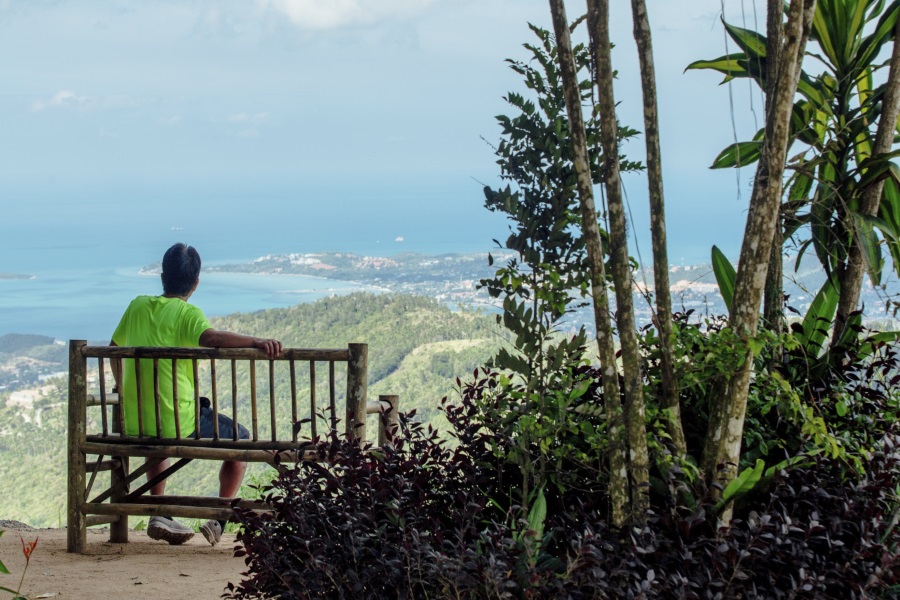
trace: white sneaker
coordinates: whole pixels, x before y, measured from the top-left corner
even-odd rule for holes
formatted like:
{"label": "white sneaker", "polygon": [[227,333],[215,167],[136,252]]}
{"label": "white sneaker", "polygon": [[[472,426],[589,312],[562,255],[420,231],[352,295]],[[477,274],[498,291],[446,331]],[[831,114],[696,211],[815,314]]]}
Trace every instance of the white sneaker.
{"label": "white sneaker", "polygon": [[200,527],[200,531],[210,544],[214,546],[220,542],[222,534],[222,528],[219,522],[215,520],[209,520]]}
{"label": "white sneaker", "polygon": [[165,541],[173,545],[179,545],[191,539],[194,535],[194,531],[190,528],[172,519],[159,516],[154,516],[149,519],[149,524],[147,528],[147,535],[152,539]]}

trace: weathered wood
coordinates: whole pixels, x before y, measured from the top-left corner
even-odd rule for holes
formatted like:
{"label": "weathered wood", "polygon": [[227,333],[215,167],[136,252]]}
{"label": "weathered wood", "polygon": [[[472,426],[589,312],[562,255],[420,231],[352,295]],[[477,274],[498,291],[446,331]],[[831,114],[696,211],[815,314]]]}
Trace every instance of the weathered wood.
{"label": "weathered wood", "polygon": [[313,460],[317,458],[316,450],[300,449],[271,450],[215,448],[199,446],[188,446],[183,443],[191,440],[182,440],[179,446],[126,445],[121,443],[86,442],[83,446],[83,452],[94,454],[115,452],[121,455],[130,456],[164,458],[187,458],[226,461],[227,460],[243,462],[261,462],[273,464],[277,455],[281,461],[286,463],[308,460]]}
{"label": "weathered wood", "polygon": [[379,435],[378,446],[384,446],[392,440],[396,435],[399,429],[399,395],[379,395],[379,402],[377,403],[382,410],[378,412],[385,416],[381,418],[379,426]]}
{"label": "weathered wood", "polygon": [[156,425],[156,437],[162,437],[161,401],[159,370],[159,358],[153,358],[153,380],[154,402]]}
{"label": "weathered wood", "polygon": [[[100,525],[117,524],[122,520],[121,516],[115,515],[89,515],[85,517],[86,525],[88,527]],[[125,519],[126,523],[127,519]]]}
{"label": "weathered wood", "polygon": [[277,441],[277,427],[276,423],[275,400],[274,366],[274,362],[270,360],[269,363],[269,398],[270,406],[271,428],[271,439],[273,442]]}
{"label": "weathered wood", "polygon": [[138,434],[141,438],[145,436],[143,417],[143,397],[140,359],[135,359],[132,361],[135,375],[136,389],[136,399],[138,423]]}
{"label": "weathered wood", "polygon": [[366,436],[366,416],[367,380],[366,376],[367,370],[367,344],[356,343],[349,345],[350,355],[347,371],[346,418],[346,434],[352,438],[364,443]]}
{"label": "weathered wood", "polygon": [[[256,352],[221,352],[217,349],[89,347],[80,341],[81,352],[70,354],[70,485],[69,520],[73,525],[71,551],[82,552],[85,546],[84,534],[77,535],[87,524],[110,523],[112,542],[128,542],[127,515],[168,515],[199,518],[228,518],[232,516],[231,499],[169,496],[155,497],[145,495],[154,485],[167,478],[193,459],[201,460],[278,463],[283,467],[300,461],[320,459],[311,442],[298,441],[295,430],[287,439],[280,440],[277,427],[275,381],[276,360],[269,360],[269,397],[272,440],[259,440],[255,361],[264,359]],[[208,360],[210,365],[213,410],[218,413],[216,358],[231,360],[232,416],[237,428],[237,360],[251,361],[251,408],[254,414],[254,440],[220,439],[216,419],[212,438],[199,438],[200,394],[198,360]],[[348,410],[359,415],[362,426],[353,429],[357,438],[364,442],[367,386],[367,345],[351,344],[346,351],[286,349],[291,371],[291,406],[293,422],[299,418],[295,362],[302,359],[311,362],[311,409],[316,407],[316,360],[326,360],[329,365],[329,393],[333,427],[335,420],[335,361],[348,362]],[[90,397],[90,404],[105,412],[109,406],[113,407],[112,432],[106,419],[99,434],[86,435],[88,397],[86,387],[87,359],[96,356],[100,365],[107,359],[115,369],[115,361],[131,359],[137,385],[138,435],[124,436],[124,408],[119,394],[108,393],[102,383],[99,398]],[[194,377],[194,436],[183,437],[179,411],[178,360],[191,360]],[[171,360],[173,406],[176,430],[173,438],[161,438],[163,414],[161,388],[160,360]],[[144,429],[142,387],[141,360],[146,360],[144,371],[153,363],[154,412],[156,417],[156,436]],[[131,492],[129,487],[147,474],[152,466],[167,458],[178,459],[176,463]],[[111,470],[110,487],[88,502],[88,497],[97,472]],[[396,402],[384,400],[372,404],[371,410],[390,413]],[[241,505],[256,511],[265,507],[262,502],[238,500]],[[147,459],[138,467],[129,473],[130,456]],[[90,484],[85,486],[87,468],[94,469]],[[86,461],[87,454],[100,456],[91,462]],[[77,463],[71,459],[76,453],[81,458]],[[80,384],[74,382],[80,372]]]}
{"label": "weathered wood", "polygon": [[[231,363],[232,398],[233,441],[238,441],[238,420],[237,391],[236,360],[232,358]],[[255,414],[255,396],[252,400],[253,409]],[[253,440],[256,441],[257,439],[254,432]],[[216,422],[219,419],[215,418]]]}
{"label": "weathered wood", "polygon": [[198,362],[195,357],[192,361],[192,366],[194,386],[194,405],[195,409],[194,438],[199,440],[200,436],[200,412],[201,406],[199,390],[199,375]]}
{"label": "weathered wood", "polygon": [[[88,346],[84,351],[84,356],[92,358],[104,357],[109,358],[134,358],[138,356],[145,359],[158,358],[201,359],[268,360],[263,350],[244,348],[217,348],[153,347],[103,346]],[[280,355],[272,360],[279,361],[305,361],[314,360],[323,362],[328,361],[347,362],[350,358],[351,349],[312,349],[288,348]]]}
{"label": "weathered wood", "polygon": [[316,370],[314,361],[310,361],[309,365],[310,369],[310,412],[311,432],[311,436],[314,440],[317,436],[317,414],[316,391]]}
{"label": "weathered wood", "polygon": [[296,442],[298,437],[298,429],[295,425],[298,420],[297,389],[296,376],[295,362],[291,361],[289,364],[290,376],[291,398],[292,422],[292,441]]}
{"label": "weathered wood", "polygon": [[92,461],[87,461],[85,465],[87,470],[108,471],[121,467],[121,461],[117,458],[111,458],[111,459]]}
{"label": "weathered wood", "polygon": [[335,371],[335,361],[329,361],[329,399],[330,425],[331,431],[336,431],[337,427],[336,404],[336,394]]}
{"label": "weathered wood", "polygon": [[[256,374],[256,361],[251,359],[250,363],[251,409],[252,431],[252,441],[258,441],[258,424],[257,401]],[[233,378],[233,397],[236,397],[236,384]],[[237,427],[235,427],[235,435],[234,439],[238,440],[237,431]],[[232,368],[234,373],[235,362],[232,360]],[[234,414],[236,414],[236,404],[235,406]]]}
{"label": "weathered wood", "polygon": [[226,520],[234,517],[233,509],[214,508],[159,504],[136,504],[126,503],[122,504],[86,503],[84,509],[92,514],[103,515],[142,516],[172,516],[185,518]]}
{"label": "weathered wood", "polygon": [[183,506],[198,506],[214,508],[231,508],[235,502],[239,507],[255,510],[267,510],[267,504],[262,500],[239,499],[214,496],[159,495],[161,496],[143,496],[138,500],[128,501],[122,502],[126,504],[149,504],[156,505],[163,504]]}
{"label": "weathered wood", "polygon": [[[86,396],[86,406],[90,408],[91,407],[101,406],[103,403],[100,395],[96,395],[89,393]],[[108,406],[115,406],[119,404],[119,393],[111,392],[106,394],[105,404]]]}
{"label": "weathered wood", "polygon": [[104,436],[108,435],[108,422],[106,396],[105,374],[104,363],[104,359],[100,358],[98,361],[98,372],[100,391],[100,400],[102,424],[102,431]]}
{"label": "weathered wood", "polygon": [[217,416],[219,412],[217,389],[217,382],[216,363],[215,358],[210,360],[211,380],[211,395],[212,393],[211,406],[213,416],[212,420],[213,424],[213,439],[218,440],[219,438],[219,433],[218,420]]}
{"label": "weathered wood", "polygon": [[81,353],[87,342],[83,340],[71,340],[69,348],[69,371],[68,486],[67,535],[67,552],[83,553],[86,545],[86,524],[83,495],[86,476],[84,446],[86,434],[86,362]]}
{"label": "weathered wood", "polygon": [[178,380],[177,359],[173,358],[171,362],[172,373],[173,411],[174,421],[175,425],[176,439],[180,439],[182,437],[181,433],[180,418],[180,403],[178,393]]}

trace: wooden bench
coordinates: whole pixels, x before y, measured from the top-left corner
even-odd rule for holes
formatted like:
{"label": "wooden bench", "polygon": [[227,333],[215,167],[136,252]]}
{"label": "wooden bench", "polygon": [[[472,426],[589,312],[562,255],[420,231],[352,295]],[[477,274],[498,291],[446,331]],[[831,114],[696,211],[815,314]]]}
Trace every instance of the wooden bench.
{"label": "wooden bench", "polygon": [[[249,349],[167,348],[90,346],[84,340],[71,340],[69,370],[67,551],[84,553],[87,526],[110,524],[110,542],[128,542],[128,516],[164,515],[200,519],[225,519],[233,517],[232,499],[206,496],[148,495],[150,488],[194,460],[237,461],[274,464],[277,458],[284,465],[316,458],[311,439],[337,430],[340,402],[345,406],[344,433],[366,443],[366,414],[383,413],[389,418],[380,420],[379,445],[386,441],[389,429],[397,426],[397,396],[380,396],[378,402],[367,402],[367,344],[349,344],[346,349],[285,349],[282,356],[269,361],[261,350]],[[194,373],[195,432],[184,436],[175,410],[176,438],[161,438],[139,425],[143,435],[124,436],[124,414],[117,394],[112,392],[112,366],[123,359],[141,359],[122,362],[135,370],[135,378],[153,377],[155,397],[143,399],[138,392],[137,405],[152,402],[159,422],[160,363],[170,361],[174,370],[178,361],[190,361]],[[225,414],[250,430],[250,439],[219,438],[217,424],[212,438],[199,438],[200,395],[208,396],[214,411]],[[149,482],[140,481],[151,466],[166,458],[174,459],[169,468]],[[109,471],[108,486],[90,496],[99,473]],[[238,499],[238,505],[255,510],[267,510],[263,502]],[[129,459],[135,456],[148,460],[130,470]],[[266,375],[264,386],[258,386],[257,364]],[[342,375],[347,388],[342,399],[337,390]],[[326,376],[318,378],[317,365],[327,364]],[[177,383],[163,382],[172,386],[173,397],[177,398]],[[95,381],[99,389],[90,394],[88,386]],[[299,435],[308,422],[308,434]],[[305,388],[307,398],[298,397]]]}

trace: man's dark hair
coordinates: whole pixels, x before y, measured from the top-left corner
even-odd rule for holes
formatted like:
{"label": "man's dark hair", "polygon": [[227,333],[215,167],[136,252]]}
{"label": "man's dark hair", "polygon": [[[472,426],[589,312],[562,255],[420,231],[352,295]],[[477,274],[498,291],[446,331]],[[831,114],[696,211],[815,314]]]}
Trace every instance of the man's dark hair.
{"label": "man's dark hair", "polygon": [[201,268],[201,259],[196,249],[183,243],[177,243],[167,250],[162,261],[162,281],[164,293],[168,295],[183,296],[190,293],[199,275]]}

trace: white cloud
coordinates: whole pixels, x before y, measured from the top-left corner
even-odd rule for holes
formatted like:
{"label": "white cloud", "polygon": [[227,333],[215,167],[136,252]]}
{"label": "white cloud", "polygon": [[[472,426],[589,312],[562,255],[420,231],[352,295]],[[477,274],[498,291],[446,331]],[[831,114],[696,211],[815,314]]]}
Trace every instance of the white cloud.
{"label": "white cloud", "polygon": [[436,1],[434,0],[256,0],[264,9],[271,9],[282,13],[289,18],[292,23],[304,29],[315,30],[337,29],[342,27],[373,23],[396,17],[402,17],[418,13]]}
{"label": "white cloud", "polygon": [[48,100],[36,100],[32,105],[32,110],[36,111],[40,111],[52,108],[84,108],[94,103],[89,97],[79,95],[70,90],[61,90]]}
{"label": "white cloud", "polygon": [[94,109],[108,111],[139,108],[148,105],[156,103],[157,99],[149,98],[141,98],[120,94],[116,94],[100,97],[80,95],[71,90],[60,90],[49,99],[39,99],[33,102],[31,108],[35,112],[51,109],[74,109],[85,110]]}
{"label": "white cloud", "polygon": [[266,121],[269,116],[269,112],[264,112],[253,114],[243,113],[239,113],[231,115],[227,118],[228,121],[234,123],[261,123]]}

